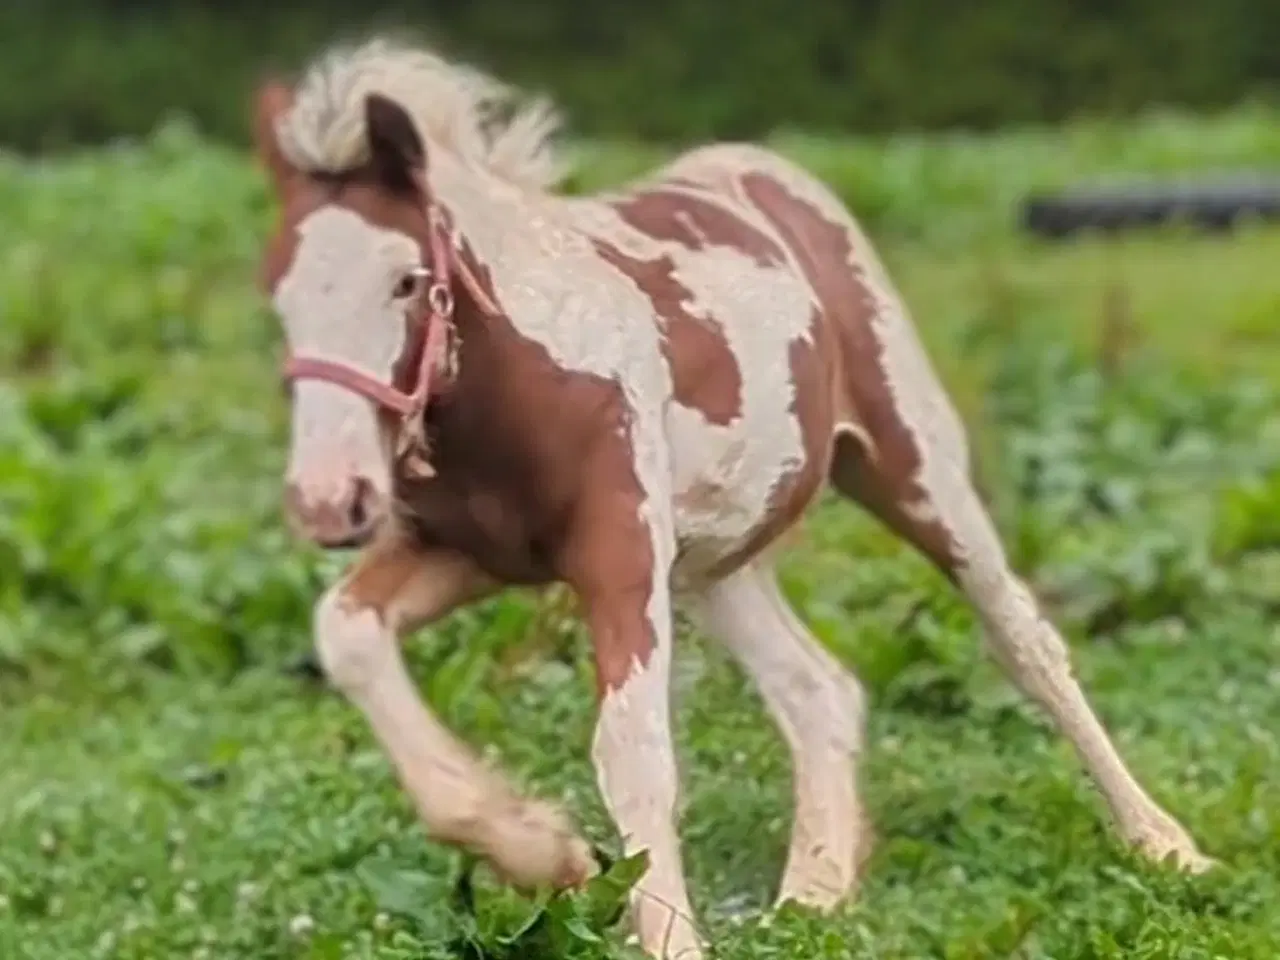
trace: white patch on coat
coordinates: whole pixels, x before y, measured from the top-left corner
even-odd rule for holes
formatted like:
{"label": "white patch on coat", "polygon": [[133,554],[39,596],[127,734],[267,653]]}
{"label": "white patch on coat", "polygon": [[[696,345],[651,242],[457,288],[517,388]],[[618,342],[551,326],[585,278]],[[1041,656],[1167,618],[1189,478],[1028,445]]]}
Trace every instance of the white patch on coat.
{"label": "white patch on coat", "polygon": [[851,249],[846,264],[874,304],[869,327],[880,348],[880,364],[900,422],[911,437],[922,464],[916,479],[926,496],[903,506],[920,520],[942,524],[956,541],[982,536],[981,523],[965,531],[956,529],[953,524],[965,522],[966,513],[962,505],[968,489],[969,453],[964,426],[931,363],[904,304],[874,248],[851,213],[826,186],[795,165],[768,150],[753,145],[735,144],[705,146],[681,156],[668,170],[674,175],[720,182],[728,169],[735,180],[752,173],[764,174],[830,224],[845,233]]}
{"label": "white patch on coat", "polygon": [[677,267],[673,277],[693,295],[683,306],[689,314],[717,324],[738,369],[741,383],[740,415],[726,426],[710,422],[697,410],[673,403],[668,413],[677,505],[676,524],[681,543],[710,544],[721,557],[741,547],[769,516],[773,493],[779,481],[803,466],[806,454],[801,426],[793,410],[797,389],[790,364],[790,349],[794,343],[812,343],[813,300],[807,284],[795,274],[780,268],[758,266],[749,256],[724,248],[711,247],[700,251],[682,250],[674,255]]}
{"label": "white patch on coat", "polygon": [[[298,239],[292,260],[273,293],[273,303],[282,321],[287,345],[293,353],[342,363],[387,383],[406,343],[405,304],[391,297],[397,281],[405,271],[421,265],[420,245],[405,233],[375,226],[349,208],[325,205],[301,221],[297,228]],[[325,474],[340,483],[353,473],[365,477],[381,495],[389,492],[390,476],[373,403],[349,390],[322,380],[304,379],[294,382],[290,474]]]}
{"label": "white patch on coat", "polygon": [[[752,172],[767,175],[848,237],[851,251],[847,263],[876,306],[871,318],[871,332],[879,343],[885,375],[898,415],[913,437],[923,460],[930,456],[939,457],[968,473],[968,449],[964,427],[929,359],[907,309],[881,261],[856,219],[826,186],[790,162],[762,148],[745,145],[700,148],[684,157],[672,168],[690,176],[707,165],[734,167],[739,177]],[[936,468],[925,464],[921,470],[923,480],[936,473]]]}
{"label": "white patch on coat", "polygon": [[[570,207],[578,227],[614,246],[625,255],[646,261],[668,256],[676,266],[671,277],[690,293],[682,305],[686,313],[718,332],[737,367],[741,384],[740,411],[730,424],[712,423],[701,411],[672,400],[666,408],[666,432],[671,449],[675,530],[681,553],[680,572],[697,580],[697,567],[708,566],[738,551],[767,520],[777,482],[802,466],[806,456],[801,426],[792,408],[797,394],[790,364],[790,348],[797,343],[811,344],[815,300],[801,272],[758,264],[752,257],[726,246],[708,246],[698,250],[654,238],[633,228],[611,206],[580,200]],[[715,203],[737,217],[741,213],[723,198],[681,189],[705,202]],[[634,286],[634,282],[618,271],[621,282]]]}

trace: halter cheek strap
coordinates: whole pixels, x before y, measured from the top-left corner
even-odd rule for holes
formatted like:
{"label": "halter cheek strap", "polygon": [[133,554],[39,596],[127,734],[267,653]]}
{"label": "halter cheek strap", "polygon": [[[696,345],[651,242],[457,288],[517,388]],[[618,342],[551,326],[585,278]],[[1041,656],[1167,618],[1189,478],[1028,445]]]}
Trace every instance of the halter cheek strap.
{"label": "halter cheek strap", "polygon": [[292,355],[285,361],[283,373],[287,380],[311,379],[329,382],[366,398],[379,407],[398,415],[400,420],[396,454],[413,474],[420,477],[433,477],[434,472],[427,460],[427,444],[424,430],[423,415],[432,396],[441,392],[435,374],[442,370],[450,378],[456,375],[457,336],[453,321],[455,304],[452,289],[454,266],[482,310],[496,312],[496,306],[464,264],[453,262],[441,212],[433,203],[429,211],[430,233],[430,284],[426,291],[420,321],[425,327],[409,393],[348,365],[316,356]]}

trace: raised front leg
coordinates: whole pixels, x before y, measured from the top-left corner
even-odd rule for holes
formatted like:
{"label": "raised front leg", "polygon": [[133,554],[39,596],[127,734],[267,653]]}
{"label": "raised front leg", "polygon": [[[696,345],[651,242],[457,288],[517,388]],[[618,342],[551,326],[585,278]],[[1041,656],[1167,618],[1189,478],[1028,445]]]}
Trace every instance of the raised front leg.
{"label": "raised front leg", "polygon": [[594,643],[600,699],[600,712],[592,752],[602,797],[622,837],[626,855],[647,850],[650,867],[631,897],[631,921],[644,950],[653,957],[693,960],[702,956],[685,882],[676,823],[678,773],[671,732],[669,695],[673,629],[669,579],[675,551],[668,500],[655,487],[637,489],[629,468],[606,472],[581,516],[568,561],[567,577],[579,596]]}
{"label": "raised front leg", "polygon": [[440,840],[469,849],[486,858],[502,877],[523,889],[546,885],[565,887],[583,882],[596,867],[589,847],[573,833],[561,813],[545,803],[520,798],[503,778],[487,767],[426,707],[404,665],[398,635],[445,615],[458,605],[491,591],[495,586],[461,555],[443,551],[422,552],[402,541],[389,537],[372,545],[344,578],[324,594],[315,611],[315,638],[319,661],[332,683],[362,711],[389,757],[428,831]]}

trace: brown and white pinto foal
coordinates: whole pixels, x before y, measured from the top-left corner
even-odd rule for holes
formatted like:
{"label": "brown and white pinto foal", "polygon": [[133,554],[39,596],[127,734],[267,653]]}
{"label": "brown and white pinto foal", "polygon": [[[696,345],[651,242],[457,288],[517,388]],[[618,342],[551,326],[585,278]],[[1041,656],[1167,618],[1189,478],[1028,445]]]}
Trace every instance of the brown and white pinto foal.
{"label": "brown and white pinto foal", "polygon": [[552,110],[535,102],[501,123],[493,115],[508,89],[426,51],[375,42],[318,57],[296,86],[266,85],[258,97],[257,142],[281,204],[281,219],[264,256],[265,280],[287,336],[293,415],[286,502],[295,528],[322,545],[365,547],[351,571],[318,602],[314,624],[319,658],[331,681],[365,714],[432,834],[478,852],[519,885],[580,883],[595,869],[589,849],[552,807],[520,797],[434,718],[415,689],[397,648],[400,636],[506,584],[569,583],[578,596],[593,638],[601,698],[593,756],[603,797],[629,852],[647,848],[651,865],[632,902],[632,920],[644,948],[654,956],[699,957],[676,831],[677,769],[668,717],[674,603],[683,602],[753,677],[794,755],[795,826],[779,897],[826,908],[850,895],[871,839],[856,789],[855,762],[863,744],[864,701],[858,683],[808,632],[779,591],[766,554],[828,481],[925,554],[975,605],[995,659],[1070,740],[1108,803],[1123,836],[1154,858],[1171,853],[1188,869],[1209,866],[1186,831],[1135,782],[1073,677],[1065,644],[1014,572],[971,483],[965,433],[882,266],[852,217],[824,186],[768,150],[731,144],[695,149],[626,191],[577,199],[557,194]]}

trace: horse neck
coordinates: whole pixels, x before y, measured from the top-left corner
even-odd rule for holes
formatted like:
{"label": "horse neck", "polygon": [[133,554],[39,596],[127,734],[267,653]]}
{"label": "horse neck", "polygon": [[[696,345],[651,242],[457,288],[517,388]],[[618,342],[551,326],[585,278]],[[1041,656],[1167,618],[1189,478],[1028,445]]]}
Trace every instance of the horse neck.
{"label": "horse neck", "polygon": [[[457,244],[455,255],[467,258],[467,268],[490,297],[495,298],[494,275],[500,271],[505,276],[521,269],[516,252],[527,246],[521,235],[532,237],[529,194],[483,170],[478,170],[452,155],[439,151],[432,155],[427,186],[452,223],[452,234]],[[474,432],[487,432],[495,412],[489,396],[491,384],[500,380],[506,358],[502,331],[496,326],[466,284],[456,286],[458,331],[462,344],[458,376],[448,401],[437,408],[433,414],[447,441],[474,441]]]}
{"label": "horse neck", "polygon": [[461,160],[448,151],[439,150],[432,154],[428,175],[428,184],[433,194],[452,220],[455,234],[460,236],[480,263],[492,271],[512,269],[519,266],[509,260],[537,247],[536,218],[539,211],[547,209],[557,199],[551,194],[529,191]]}

